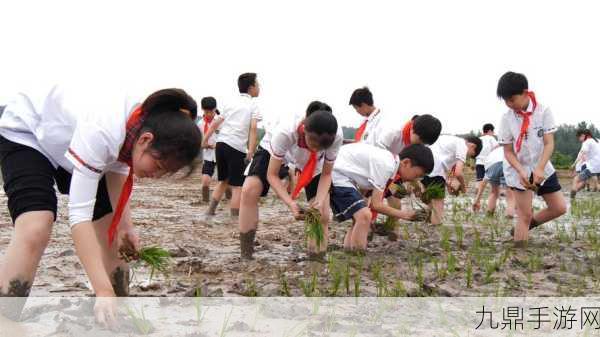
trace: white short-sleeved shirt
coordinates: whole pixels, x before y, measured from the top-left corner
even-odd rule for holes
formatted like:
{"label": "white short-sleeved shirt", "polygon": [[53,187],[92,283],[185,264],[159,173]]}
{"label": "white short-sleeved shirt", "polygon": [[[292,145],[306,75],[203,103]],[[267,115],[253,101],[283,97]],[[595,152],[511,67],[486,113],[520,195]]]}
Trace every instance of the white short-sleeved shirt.
{"label": "white short-sleeved shirt", "polygon": [[226,101],[220,114],[214,118],[223,119],[217,139],[217,142],[222,142],[227,144],[237,150],[244,153],[248,153],[248,141],[250,125],[252,118],[261,121],[262,117],[255,99],[247,94],[243,93],[229,101]]}
{"label": "white short-sleeved shirt", "polygon": [[498,147],[492,151],[487,155],[485,160],[483,164],[485,169],[486,170],[487,170],[493,165],[499,162],[503,162],[505,158],[504,153],[504,148],[502,147]]}
{"label": "white short-sleeved shirt", "polygon": [[[520,153],[516,149],[516,143],[520,133],[523,120],[514,110],[510,109],[502,116],[499,134],[499,144],[503,145],[508,144],[513,144],[513,149],[519,162],[527,172],[528,175],[531,174],[537,165],[542,155],[544,146],[543,137],[546,134],[553,133],[557,130],[554,118],[550,108],[538,103],[530,118],[530,122],[526,137],[523,139]],[[514,188],[525,189],[521,184],[518,172],[509,164],[505,171],[504,171],[507,185]],[[544,169],[544,175],[546,179],[556,171],[549,160]],[[533,108],[533,104],[531,100],[526,112],[531,112]]]}
{"label": "white short-sleeved shirt", "polygon": [[576,162],[575,167],[576,172],[580,172],[582,168],[583,165],[586,165],[585,159],[581,152],[581,148],[576,158],[578,158],[580,159]]}
{"label": "white short-sleeved shirt", "polygon": [[[139,102],[121,93],[106,95],[101,99],[91,93],[80,89],[57,86],[46,90],[20,93],[9,101],[0,120],[0,134],[9,140],[38,150],[56,167],[60,166],[74,175],[69,193],[70,219],[72,224],[75,217],[79,220],[91,220],[98,182],[104,173],[109,171],[127,175],[130,169],[126,164],[118,161],[118,156],[125,139],[127,119]],[[84,209],[79,207],[76,214],[70,210],[72,205],[85,205]],[[76,176],[82,178],[75,184]]]}
{"label": "white short-sleeved shirt", "polygon": [[476,165],[484,165],[486,158],[494,149],[498,147],[498,142],[495,137],[488,135],[484,135],[480,137],[479,137],[482,142],[482,149],[480,153],[476,158]]}
{"label": "white short-sleeved shirt", "polygon": [[[308,161],[310,156],[310,151],[299,146],[299,139],[298,128],[304,119],[304,115],[297,114],[290,118],[281,120],[272,130],[266,130],[265,134],[259,145],[274,157],[283,161],[284,164],[293,166],[297,169],[302,170]],[[332,146],[325,150],[317,152],[317,157],[319,161],[315,170],[314,177],[322,172],[323,162],[334,162],[343,143],[343,132],[341,127],[338,127],[336,137]]]}
{"label": "white short-sleeved shirt", "polygon": [[366,118],[367,123],[364,131],[359,141],[365,141],[370,138],[373,138],[376,131],[378,130],[380,126],[379,124],[381,119],[382,114],[380,109],[376,109],[368,118]]}
{"label": "white short-sleeved shirt", "polygon": [[401,121],[397,118],[388,115],[384,115],[378,119],[377,129],[373,129],[369,135],[365,139],[365,143],[370,144],[389,151],[394,154],[399,155],[405,146],[403,138],[403,129],[406,121]]}
{"label": "white short-sleeved shirt", "polygon": [[600,173],[600,143],[592,138],[589,138],[582,143],[581,151],[583,156],[586,167],[592,173]]}
{"label": "white short-sleeved shirt", "polygon": [[[210,161],[214,162],[216,160],[215,155],[215,150],[213,147],[212,149],[206,148],[207,149],[203,149],[203,160]],[[208,140],[208,145],[215,146],[218,132],[215,131]],[[204,119],[200,117],[198,122],[198,126],[200,130],[202,133],[203,139],[204,137],[204,127],[205,123]],[[213,121],[209,124],[208,128],[214,122],[214,118]],[[217,117],[216,115],[215,118]]]}
{"label": "white short-sleeved shirt", "polygon": [[383,191],[388,181],[394,177],[399,167],[399,161],[398,156],[388,151],[363,142],[345,145],[341,148],[334,166],[332,177],[332,185],[339,187],[352,187],[363,190],[371,190],[375,189]]}
{"label": "white short-sleeved shirt", "polygon": [[432,171],[429,175],[431,177],[440,176],[446,179],[448,174],[452,169],[453,166],[459,161],[466,162],[468,148],[464,139],[456,136],[448,135],[441,135],[435,143],[430,146],[434,159],[434,167]]}

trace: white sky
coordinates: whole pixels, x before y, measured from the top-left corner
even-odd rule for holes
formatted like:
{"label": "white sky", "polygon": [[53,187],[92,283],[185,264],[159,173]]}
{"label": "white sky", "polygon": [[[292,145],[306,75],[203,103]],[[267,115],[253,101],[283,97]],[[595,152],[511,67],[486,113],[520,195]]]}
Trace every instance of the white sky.
{"label": "white sky", "polygon": [[593,98],[599,96],[600,60],[598,7],[591,1],[339,1],[172,1],[1,1],[0,7],[0,103],[10,94],[33,85],[75,81],[100,93],[106,80],[145,95],[161,87],[181,87],[198,99],[209,94],[223,99],[237,92],[236,79],[240,72],[258,72],[262,91],[260,105],[266,120],[304,110],[310,100],[321,99],[330,104],[343,125],[357,126],[361,119],[347,103],[351,92],[359,86],[368,85],[374,93],[376,104],[386,112],[409,118],[413,113],[432,113],[442,120],[444,132],[457,133],[480,128],[484,122],[497,123],[505,107],[495,96],[497,80],[507,69],[525,73],[539,101],[551,107],[558,123],[575,123],[584,120],[600,125],[599,108]]}

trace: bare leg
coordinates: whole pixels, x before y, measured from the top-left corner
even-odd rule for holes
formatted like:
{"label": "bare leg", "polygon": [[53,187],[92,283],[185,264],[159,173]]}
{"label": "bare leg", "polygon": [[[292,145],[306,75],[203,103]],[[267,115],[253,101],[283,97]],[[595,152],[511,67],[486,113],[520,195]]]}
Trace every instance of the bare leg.
{"label": "bare leg", "polygon": [[240,204],[242,187],[240,186],[233,186],[231,187],[232,191],[232,197],[230,203],[231,216],[234,217],[238,217],[239,215]]}
{"label": "bare leg", "polygon": [[566,213],[567,209],[565,199],[560,191],[558,192],[550,193],[542,196],[548,206],[538,212],[533,216],[534,220],[537,225],[542,224],[559,217]]}
{"label": "bare leg", "polygon": [[432,210],[431,219],[431,224],[434,225],[438,225],[442,223],[444,214],[444,199],[434,199],[430,202],[429,206]]}
{"label": "bare leg", "polygon": [[533,192],[528,190],[524,191],[513,191],[515,196],[517,218],[515,231],[514,232],[514,239],[515,243],[521,245],[525,243],[528,239],[529,226],[531,222],[532,218],[532,208]]}
{"label": "bare leg", "polygon": [[506,212],[506,216],[509,218],[513,218],[515,214],[515,193],[512,189],[508,188],[507,187],[505,191],[506,193],[507,207]]}
{"label": "bare leg", "polygon": [[110,213],[93,222],[95,232],[99,243],[106,248],[102,250],[102,258],[106,271],[110,278],[116,296],[122,297],[129,296],[129,289],[130,273],[128,263],[121,259],[118,253],[120,242],[115,242],[109,247],[107,233],[114,213]]}
{"label": "bare leg", "polygon": [[207,175],[203,175],[202,178],[202,198],[203,202],[208,202],[210,199],[210,184],[212,179],[211,177]]}
{"label": "bare leg", "polygon": [[499,197],[500,191],[499,186],[494,184],[491,184],[491,191],[488,197],[487,204],[487,212],[490,214],[494,214],[497,205],[497,201]]}
{"label": "bare leg", "polygon": [[250,176],[245,179],[243,187],[241,189],[240,214],[239,218],[240,232],[240,240],[241,254],[243,258],[251,259],[254,249],[254,238],[258,224],[259,216],[259,209],[258,205],[263,187],[261,180],[255,176]]}
{"label": "bare leg", "polygon": [[[54,216],[51,211],[32,211],[21,214],[15,221],[15,228],[10,242],[5,252],[3,264],[0,268],[0,297],[27,297],[29,293],[41,258],[50,238]],[[25,300],[16,301],[6,302],[9,307],[5,309],[0,306],[0,313],[13,320],[19,319]]]}
{"label": "bare leg", "polygon": [[369,209],[365,207],[360,210],[353,215],[355,222],[351,232],[350,244],[350,248],[355,251],[365,251],[367,248],[367,238],[369,231],[370,227],[371,213]]}
{"label": "bare leg", "polygon": [[228,185],[227,181],[219,181],[219,182],[216,187],[213,191],[212,198],[210,201],[210,204],[206,212],[207,215],[215,215],[216,207],[217,209],[218,204],[222,198]]}

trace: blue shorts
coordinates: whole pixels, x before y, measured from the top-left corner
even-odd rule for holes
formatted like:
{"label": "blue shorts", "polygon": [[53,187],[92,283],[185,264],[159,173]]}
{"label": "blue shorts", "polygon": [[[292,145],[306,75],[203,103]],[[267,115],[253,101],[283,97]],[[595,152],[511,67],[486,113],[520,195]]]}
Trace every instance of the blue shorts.
{"label": "blue shorts", "polygon": [[361,209],[368,207],[363,197],[356,188],[348,187],[340,187],[332,186],[330,194],[330,203],[334,216],[338,222],[342,222],[349,219],[352,219],[353,215]]}
{"label": "blue shorts", "polygon": [[506,184],[503,171],[503,163],[501,162],[497,162],[488,168],[485,172],[485,179],[489,181],[491,185],[500,186],[506,186]]}
{"label": "blue shorts", "polygon": [[584,166],[578,175],[580,180],[582,181],[586,181],[592,178],[593,177],[599,175],[596,173],[597,174],[592,173],[589,169],[585,168],[584,169],[585,165]]}

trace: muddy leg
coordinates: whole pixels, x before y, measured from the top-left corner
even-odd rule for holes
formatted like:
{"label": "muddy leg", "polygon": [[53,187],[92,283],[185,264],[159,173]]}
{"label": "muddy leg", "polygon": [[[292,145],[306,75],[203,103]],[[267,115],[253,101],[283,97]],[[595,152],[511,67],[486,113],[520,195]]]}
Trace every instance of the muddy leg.
{"label": "muddy leg", "polygon": [[254,247],[254,243],[256,232],[256,230],[250,230],[249,232],[245,233],[240,233],[240,237],[241,255],[242,258],[250,260],[253,259]]}
{"label": "muddy leg", "polygon": [[209,202],[210,198],[210,191],[209,186],[202,186],[202,201],[206,203]]}
{"label": "muddy leg", "polygon": [[129,288],[130,272],[128,266],[118,266],[110,275],[111,283],[116,296],[121,297],[125,297],[129,296]]}
{"label": "muddy leg", "polygon": [[4,254],[4,260],[0,269],[0,314],[8,318],[15,320],[19,319],[24,305],[29,294],[39,262],[48,243],[54,219],[54,214],[50,211],[32,211],[24,213],[17,218],[15,222],[15,229],[10,242]]}
{"label": "muddy leg", "polygon": [[[130,277],[129,265],[119,257],[118,250],[121,242],[117,241],[109,248],[103,250],[102,259],[116,296],[122,297],[129,296],[129,285]],[[110,213],[93,222],[95,231],[103,247],[109,247],[107,232],[114,213]],[[122,240],[119,236],[116,240]]]}

